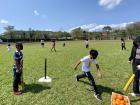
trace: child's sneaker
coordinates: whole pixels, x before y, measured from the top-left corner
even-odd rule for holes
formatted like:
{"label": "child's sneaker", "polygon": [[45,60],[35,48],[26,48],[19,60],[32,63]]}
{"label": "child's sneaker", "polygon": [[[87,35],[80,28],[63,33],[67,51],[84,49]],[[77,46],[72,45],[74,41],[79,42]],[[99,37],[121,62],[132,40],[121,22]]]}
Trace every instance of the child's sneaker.
{"label": "child's sneaker", "polygon": [[76,81],[79,81],[79,79],[77,75],[75,75]]}
{"label": "child's sneaker", "polygon": [[130,93],[132,96],[137,97],[135,96],[140,96],[140,93]]}
{"label": "child's sneaker", "polygon": [[135,96],[137,95],[134,93],[130,93],[130,95]]}
{"label": "child's sneaker", "polygon": [[100,95],[98,94],[96,95],[95,93],[94,96],[97,100],[102,101],[102,99]]}
{"label": "child's sneaker", "polygon": [[21,92],[17,91],[13,93],[15,94],[13,95],[17,95],[17,96],[21,95]]}

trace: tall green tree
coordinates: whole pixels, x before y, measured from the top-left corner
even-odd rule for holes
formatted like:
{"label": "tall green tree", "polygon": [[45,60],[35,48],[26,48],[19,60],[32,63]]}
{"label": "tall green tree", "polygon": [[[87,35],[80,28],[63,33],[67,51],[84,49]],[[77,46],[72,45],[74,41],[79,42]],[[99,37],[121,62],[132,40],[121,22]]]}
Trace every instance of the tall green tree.
{"label": "tall green tree", "polygon": [[134,22],[136,23],[129,24],[126,29],[126,31],[130,38],[132,38],[138,35],[140,35],[140,22]]}
{"label": "tall green tree", "polygon": [[84,35],[83,37],[83,31],[80,27],[78,28],[77,28],[73,30],[72,30],[71,34],[74,39],[83,39]]}
{"label": "tall green tree", "polygon": [[110,26],[105,26],[104,28],[103,26],[103,30],[102,28],[103,32],[107,33],[107,38],[109,39],[110,37],[110,33],[112,29]]}
{"label": "tall green tree", "polygon": [[14,33],[13,35],[14,30],[14,26],[9,25],[3,28],[6,30],[6,34],[10,35],[9,39],[10,37],[10,39],[14,38]]}

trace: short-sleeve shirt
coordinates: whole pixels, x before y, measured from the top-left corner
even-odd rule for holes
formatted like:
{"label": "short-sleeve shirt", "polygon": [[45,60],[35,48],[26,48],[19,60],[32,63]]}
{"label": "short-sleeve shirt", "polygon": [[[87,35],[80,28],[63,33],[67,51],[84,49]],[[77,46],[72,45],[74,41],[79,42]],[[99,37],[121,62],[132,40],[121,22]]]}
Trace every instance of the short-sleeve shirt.
{"label": "short-sleeve shirt", "polygon": [[93,63],[94,64],[98,64],[97,60],[95,59],[91,59],[89,55],[87,56],[86,56],[80,60],[82,63],[82,71],[87,72],[91,71],[90,70],[90,64]]}
{"label": "short-sleeve shirt", "polygon": [[121,41],[122,46],[126,45],[125,44],[125,42],[123,41]]}
{"label": "short-sleeve shirt", "polygon": [[[22,58],[23,60],[23,55],[21,51],[20,52],[16,51],[14,53],[14,61],[17,60],[20,65]],[[14,68],[16,68],[16,64],[14,62]]]}
{"label": "short-sleeve shirt", "polygon": [[44,40],[41,40],[41,43],[44,43]]}
{"label": "short-sleeve shirt", "polygon": [[85,44],[88,45],[90,43],[87,41],[85,41]]}
{"label": "short-sleeve shirt", "polygon": [[7,50],[10,51],[12,47],[11,46],[7,46]]}
{"label": "short-sleeve shirt", "polygon": [[136,54],[135,58],[138,59],[140,59],[140,49],[138,47],[136,50]]}

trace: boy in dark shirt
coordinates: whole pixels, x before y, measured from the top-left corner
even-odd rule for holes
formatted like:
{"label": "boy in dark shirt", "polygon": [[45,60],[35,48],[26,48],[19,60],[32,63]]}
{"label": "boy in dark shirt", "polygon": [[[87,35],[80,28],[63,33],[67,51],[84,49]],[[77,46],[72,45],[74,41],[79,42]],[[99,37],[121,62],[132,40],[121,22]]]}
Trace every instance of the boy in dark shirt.
{"label": "boy in dark shirt", "polygon": [[14,78],[13,83],[13,87],[14,95],[21,95],[21,92],[19,90],[19,85],[21,82],[21,75],[22,71],[23,59],[22,61],[23,57],[23,53],[20,51],[23,50],[23,46],[22,43],[18,42],[17,44],[16,42],[16,49],[17,49],[14,53],[14,63],[13,70],[14,76],[13,74]]}

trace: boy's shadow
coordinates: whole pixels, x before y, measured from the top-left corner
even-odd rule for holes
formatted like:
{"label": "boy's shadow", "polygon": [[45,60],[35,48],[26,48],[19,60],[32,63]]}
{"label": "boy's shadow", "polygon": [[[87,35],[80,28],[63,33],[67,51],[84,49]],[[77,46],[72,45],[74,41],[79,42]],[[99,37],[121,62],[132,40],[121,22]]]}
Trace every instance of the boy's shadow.
{"label": "boy's shadow", "polygon": [[139,101],[140,101],[140,97],[139,99],[131,100],[130,99],[131,104],[136,102]]}
{"label": "boy's shadow", "polygon": [[35,94],[47,89],[51,89],[52,88],[48,86],[44,86],[40,84],[36,84],[35,83],[31,84],[25,84],[23,93],[32,92],[30,93],[35,93]]}
{"label": "boy's shadow", "polygon": [[[111,95],[113,93],[111,92],[115,92],[118,93],[123,94],[123,93],[119,91],[115,91],[115,90],[109,87],[104,86],[100,85],[97,85],[97,89],[98,88],[100,94],[104,93],[103,92],[107,93]],[[79,82],[81,82],[85,84],[90,85],[90,83],[82,80],[79,80]],[[89,91],[93,91],[94,90],[88,89]]]}

